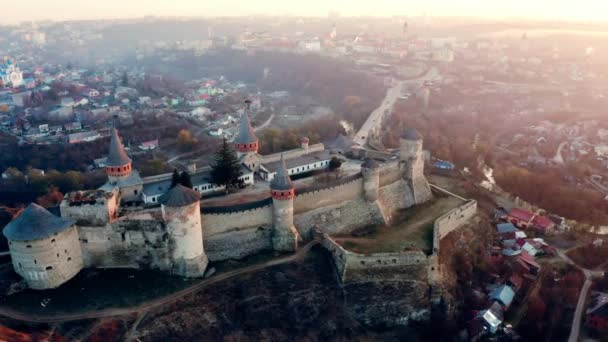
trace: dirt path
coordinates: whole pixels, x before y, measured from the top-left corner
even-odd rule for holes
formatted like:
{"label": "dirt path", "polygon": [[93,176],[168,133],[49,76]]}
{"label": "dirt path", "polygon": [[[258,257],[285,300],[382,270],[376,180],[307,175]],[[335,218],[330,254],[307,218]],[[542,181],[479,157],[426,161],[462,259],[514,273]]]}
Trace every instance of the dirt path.
{"label": "dirt path", "polygon": [[90,319],[95,319],[136,314],[162,306],[175,301],[211,285],[242,274],[249,273],[270,267],[288,263],[303,259],[310,249],[319,242],[314,240],[309,242],[292,255],[275,259],[256,265],[223,273],[201,281],[189,287],[169,295],[149,301],[143,303],[137,306],[125,308],[110,308],[79,313],[71,314],[31,314],[18,311],[10,308],[0,307],[0,315],[14,320],[35,323],[51,323]]}

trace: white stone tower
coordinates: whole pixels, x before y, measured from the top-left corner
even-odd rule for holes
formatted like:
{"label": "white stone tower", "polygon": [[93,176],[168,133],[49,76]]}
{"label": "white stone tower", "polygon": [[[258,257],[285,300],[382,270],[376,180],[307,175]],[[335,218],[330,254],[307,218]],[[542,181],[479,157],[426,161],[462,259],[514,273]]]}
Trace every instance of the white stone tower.
{"label": "white stone tower", "polygon": [[4,228],[3,233],[9,242],[9,248],[15,272],[24,278],[31,289],[48,289],[57,287],[74,277],[83,267],[82,252],[77,229],[73,221],[56,216],[37,204],[32,203],[16,218]]}
{"label": "white stone tower", "polygon": [[172,188],[159,199],[161,206],[162,213],[170,239],[170,259],[172,272],[176,274],[188,277],[196,277],[203,276],[208,263],[208,258],[204,251],[200,207],[200,194],[197,192],[180,184]]}
{"label": "white stone tower", "polygon": [[421,204],[431,199],[432,195],[428,182],[424,174],[424,159],[422,147],[423,145],[423,140],[419,133],[414,129],[407,129],[400,139],[400,160],[404,178],[409,182],[412,189],[414,199],[416,204]]}
{"label": "white stone tower", "polygon": [[294,225],[294,207],[295,189],[287,171],[283,157],[281,154],[281,165],[271,183],[271,194],[273,201],[273,227],[272,242],[274,250],[283,251],[296,251],[300,237]]}
{"label": "white stone tower", "polygon": [[374,202],[378,199],[379,185],[379,166],[377,162],[371,159],[367,159],[361,166],[361,170],[363,177],[363,181],[364,193],[365,199],[369,202]]}

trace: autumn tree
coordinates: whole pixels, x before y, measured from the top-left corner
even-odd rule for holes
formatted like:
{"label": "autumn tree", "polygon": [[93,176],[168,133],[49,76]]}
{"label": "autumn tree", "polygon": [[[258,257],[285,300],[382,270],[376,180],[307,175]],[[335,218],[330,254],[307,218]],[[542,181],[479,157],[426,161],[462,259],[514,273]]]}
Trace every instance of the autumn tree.
{"label": "autumn tree", "polygon": [[58,188],[53,186],[54,187],[50,187],[48,192],[44,195],[37,198],[36,202],[40,205],[46,208],[54,206],[60,204],[63,199],[63,195],[59,190]]}
{"label": "autumn tree", "polygon": [[191,149],[197,142],[196,138],[194,138],[192,134],[189,130],[185,129],[181,129],[178,133],[177,139],[177,143],[180,150],[185,151]]}

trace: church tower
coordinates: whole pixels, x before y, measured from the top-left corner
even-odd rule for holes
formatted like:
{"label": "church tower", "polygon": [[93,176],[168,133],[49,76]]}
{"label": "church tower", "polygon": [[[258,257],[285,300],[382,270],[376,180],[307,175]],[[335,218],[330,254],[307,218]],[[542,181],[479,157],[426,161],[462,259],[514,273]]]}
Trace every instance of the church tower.
{"label": "church tower", "polygon": [[281,165],[272,181],[270,186],[273,203],[273,229],[272,242],[274,250],[283,251],[296,251],[300,237],[294,225],[294,208],[295,188],[288,174],[283,156],[281,156]]}
{"label": "church tower", "polygon": [[416,129],[406,129],[406,130],[400,139],[400,160],[404,178],[409,182],[413,192],[414,199],[416,204],[420,204],[430,200],[432,196],[429,184],[424,174],[424,159],[422,147],[423,145],[423,139]]}

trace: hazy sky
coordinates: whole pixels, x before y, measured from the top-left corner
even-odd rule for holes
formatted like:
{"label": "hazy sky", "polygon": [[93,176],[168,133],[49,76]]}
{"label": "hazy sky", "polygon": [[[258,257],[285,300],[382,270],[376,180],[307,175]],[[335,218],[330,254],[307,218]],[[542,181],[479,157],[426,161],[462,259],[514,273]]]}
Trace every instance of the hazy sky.
{"label": "hazy sky", "polygon": [[608,0],[420,0],[416,1],[412,0],[92,0],[5,0],[11,4],[2,6],[1,23],[13,23],[26,20],[50,19],[55,20],[140,17],[146,15],[171,16],[203,16],[265,14],[287,14],[307,16],[326,16],[329,10],[339,11],[342,16],[359,16],[363,15],[382,16],[401,15],[416,16],[425,12],[430,15],[441,16],[519,17],[526,18],[580,20],[608,21]]}

